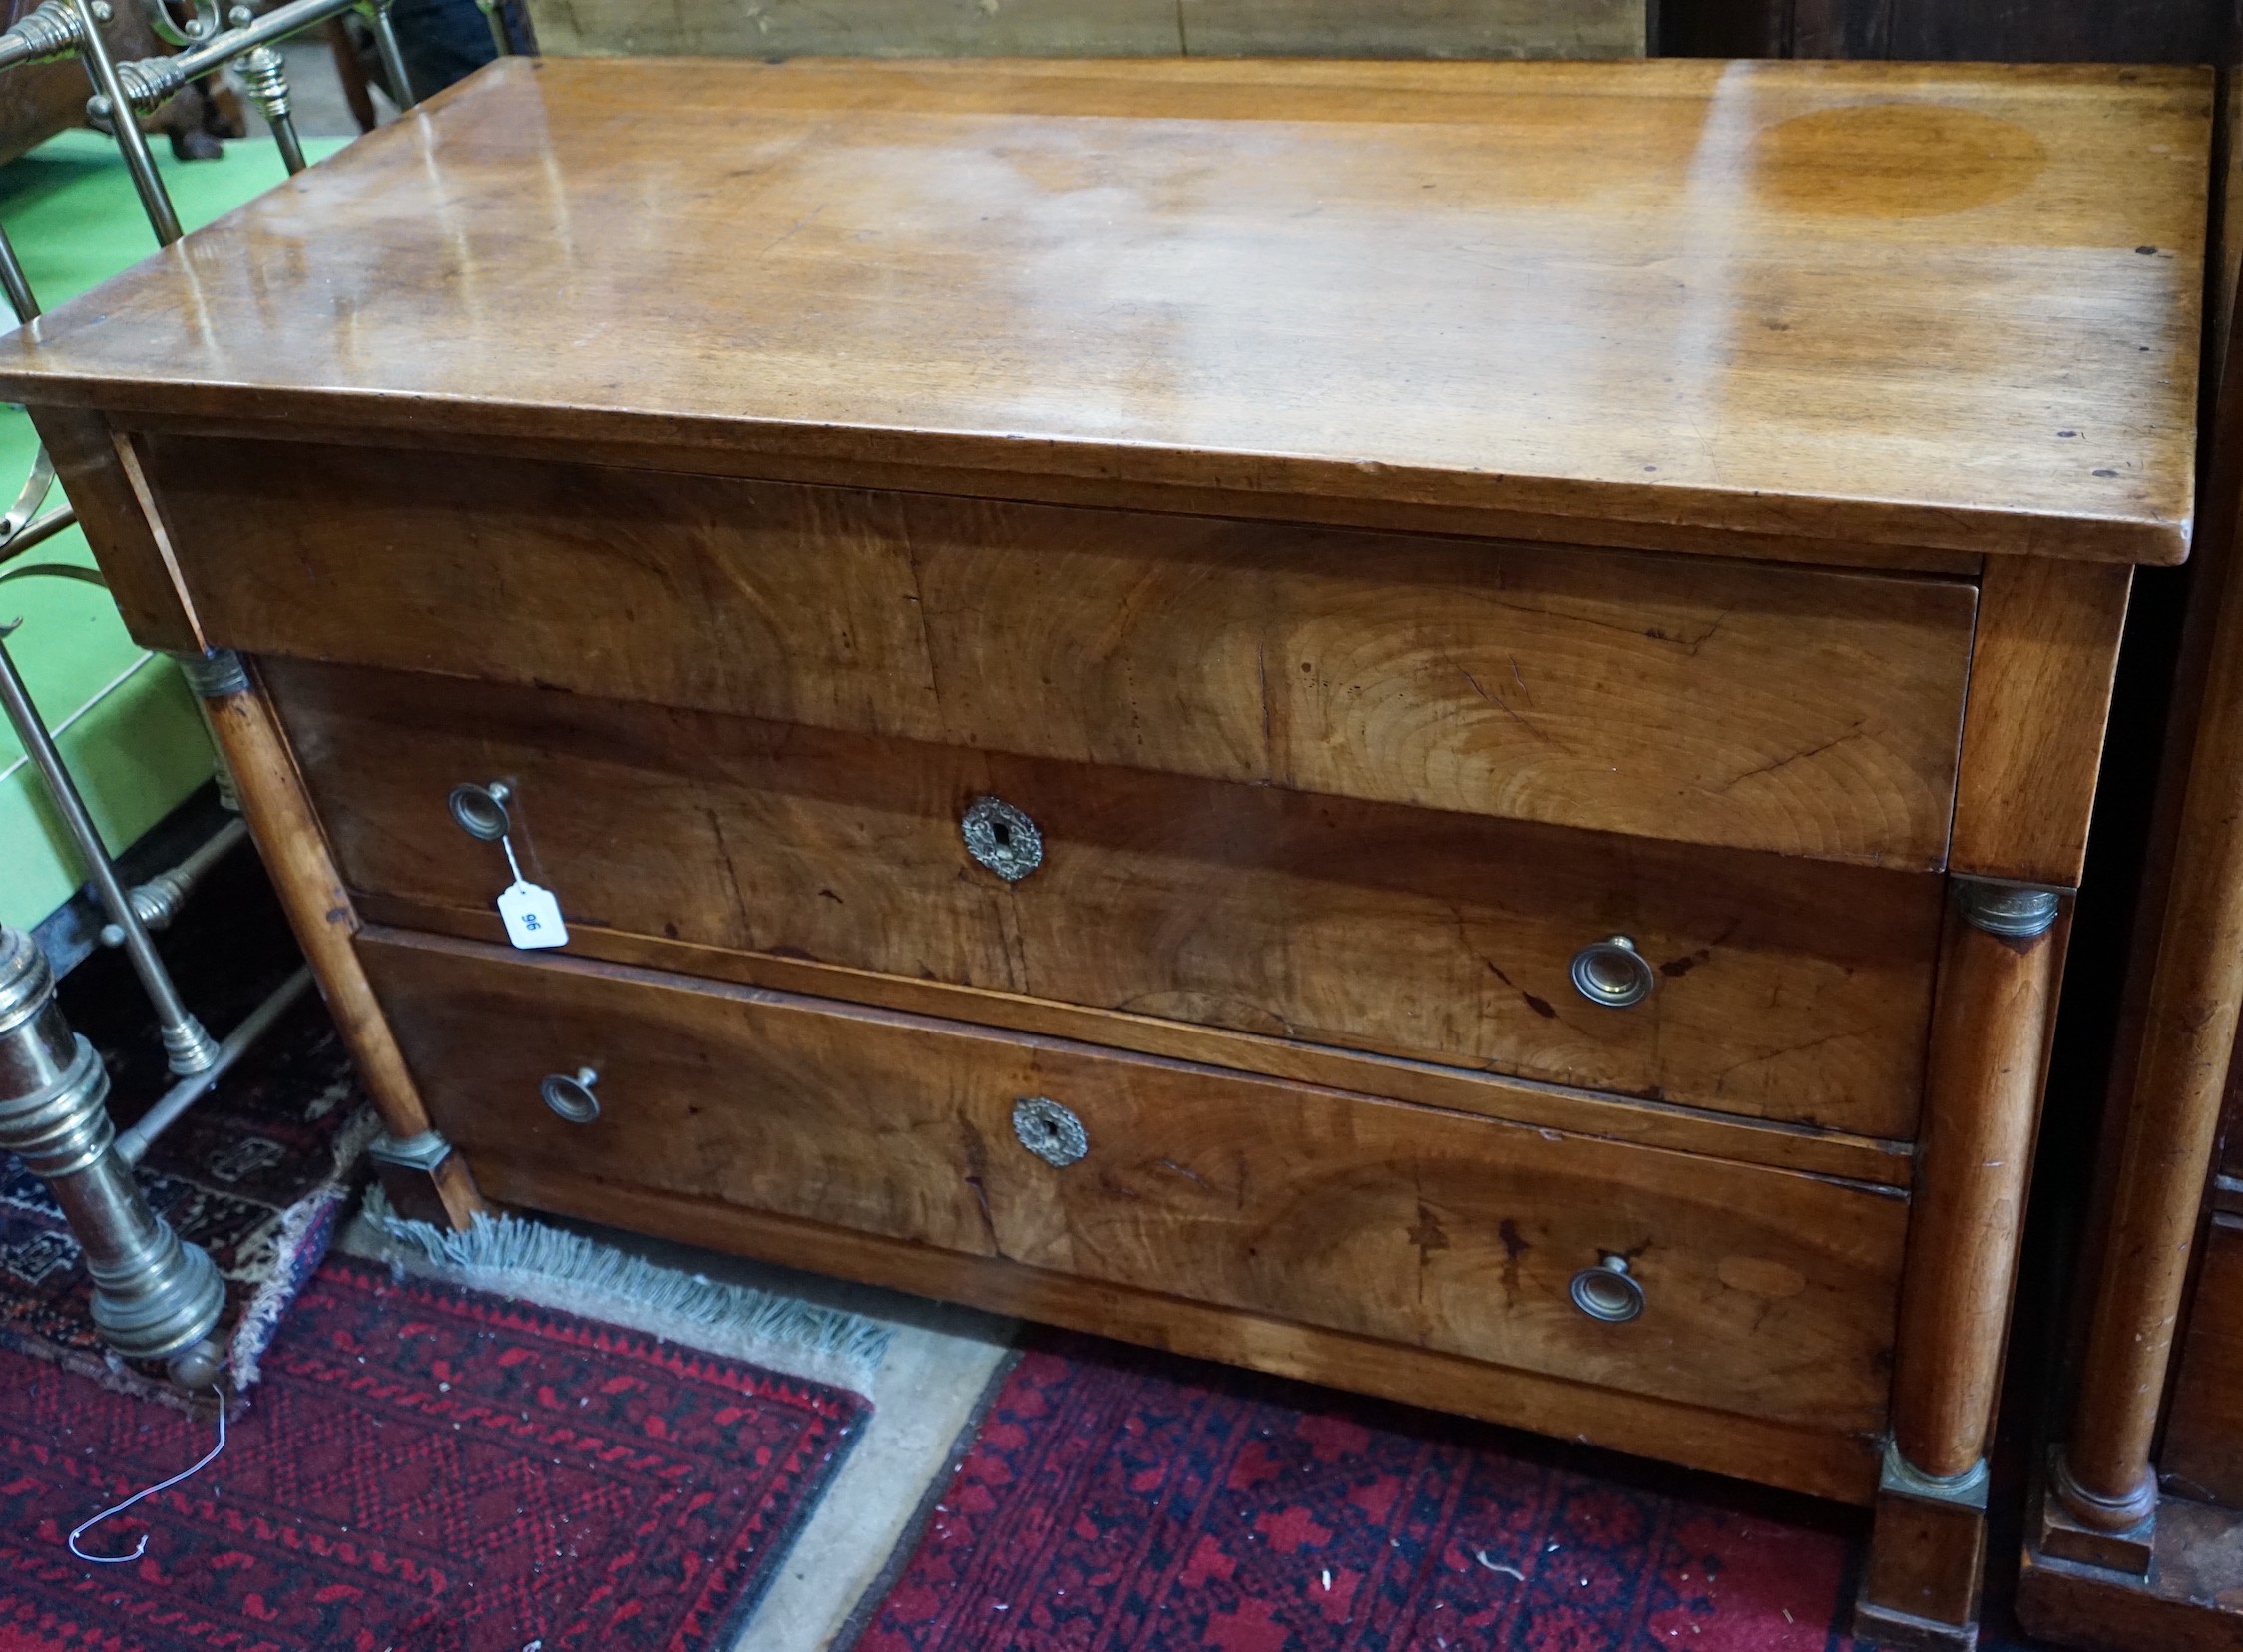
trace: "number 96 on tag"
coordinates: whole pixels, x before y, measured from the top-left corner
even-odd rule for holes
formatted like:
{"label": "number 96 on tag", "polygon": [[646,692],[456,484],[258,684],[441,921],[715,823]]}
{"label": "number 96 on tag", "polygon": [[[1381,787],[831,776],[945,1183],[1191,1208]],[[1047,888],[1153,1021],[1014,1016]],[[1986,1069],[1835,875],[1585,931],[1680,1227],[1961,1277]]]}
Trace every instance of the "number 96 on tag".
{"label": "number 96 on tag", "polygon": [[496,902],[510,942],[517,950],[560,947],[568,944],[568,933],[556,897],[546,888],[518,880],[502,893]]}

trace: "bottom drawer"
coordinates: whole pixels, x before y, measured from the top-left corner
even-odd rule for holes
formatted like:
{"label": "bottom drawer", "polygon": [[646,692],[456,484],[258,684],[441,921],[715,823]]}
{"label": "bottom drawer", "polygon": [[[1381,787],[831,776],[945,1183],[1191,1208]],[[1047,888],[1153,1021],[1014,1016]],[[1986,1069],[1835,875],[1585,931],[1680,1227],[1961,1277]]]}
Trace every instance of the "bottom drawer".
{"label": "bottom drawer", "polygon": [[1907,1204],[1894,1192],[828,1001],[372,930],[359,946],[438,1127],[473,1158],[559,1171],[1016,1263],[1661,1399],[1858,1436],[1882,1426]]}

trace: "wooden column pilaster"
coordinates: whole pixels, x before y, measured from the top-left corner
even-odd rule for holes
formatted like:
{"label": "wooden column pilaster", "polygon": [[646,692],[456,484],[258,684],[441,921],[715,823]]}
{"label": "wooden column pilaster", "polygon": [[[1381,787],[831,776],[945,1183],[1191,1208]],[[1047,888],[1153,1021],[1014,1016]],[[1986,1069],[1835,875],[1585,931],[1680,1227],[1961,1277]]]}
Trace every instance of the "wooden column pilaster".
{"label": "wooden column pilaster", "polygon": [[2069,1427],[2050,1463],[2052,1502],[2042,1535],[2050,1554],[2143,1573],[2149,1564],[2158,1491],[2150,1456],[2243,1000],[2243,581],[2231,565],[2224,585],[2187,774],[2133,1084],[2129,1094],[2109,1220]]}
{"label": "wooden column pilaster", "polygon": [[358,924],[277,719],[243,659],[229,651],[177,656],[204,702],[213,734],[232,774],[242,812],[301,948],[386,1131],[371,1152],[385,1190],[401,1214],[463,1229],[484,1206],[466,1165],[435,1130],[351,943]]}
{"label": "wooden column pilaster", "polygon": [[1974,1647],[1985,1550],[1986,1448],[1993,1425],[2063,936],[2061,902],[2056,891],[1958,879],[1943,946],[1912,1221],[1897,1332],[1892,1439],[1887,1450],[1855,1633],[1891,1647],[1949,1649]]}

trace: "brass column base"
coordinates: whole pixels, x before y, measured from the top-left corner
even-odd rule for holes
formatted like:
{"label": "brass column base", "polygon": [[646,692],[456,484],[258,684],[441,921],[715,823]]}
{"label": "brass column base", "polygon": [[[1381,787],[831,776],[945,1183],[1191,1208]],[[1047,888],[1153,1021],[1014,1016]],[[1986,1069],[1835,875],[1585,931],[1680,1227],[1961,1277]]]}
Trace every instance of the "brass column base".
{"label": "brass column base", "polygon": [[466,1231],[483,1207],[465,1163],[440,1133],[431,1129],[400,1141],[386,1132],[375,1139],[368,1152],[380,1184],[393,1209],[403,1217],[453,1231]]}
{"label": "brass column base", "polygon": [[[2033,1521],[2033,1545],[2041,1554],[2143,1578],[2148,1575],[2153,1559],[2158,1495],[2153,1479],[2145,1473],[2141,1494],[2124,1505],[2112,1505],[2092,1496],[2072,1480],[2061,1445],[2051,1447]],[[2080,1519],[2076,1510],[2084,1505],[2100,1517],[2091,1523]],[[2132,1514],[2130,1522],[2112,1524]]]}
{"label": "brass column base", "polygon": [[1983,1460],[1967,1473],[1949,1480],[1931,1479],[1910,1466],[1894,1444],[1887,1444],[1876,1505],[1869,1558],[1851,1631],[1857,1638],[1902,1652],[1975,1652],[1984,1564],[1988,1475]]}

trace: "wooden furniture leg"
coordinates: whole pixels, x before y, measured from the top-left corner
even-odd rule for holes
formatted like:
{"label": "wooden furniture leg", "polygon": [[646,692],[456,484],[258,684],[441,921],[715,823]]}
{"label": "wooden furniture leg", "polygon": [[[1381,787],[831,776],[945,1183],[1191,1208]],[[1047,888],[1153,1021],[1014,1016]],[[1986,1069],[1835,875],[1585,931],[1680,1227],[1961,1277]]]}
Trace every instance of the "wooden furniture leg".
{"label": "wooden furniture leg", "polygon": [[1855,1633],[1881,1644],[1906,1648],[1973,1648],[1984,1557],[1988,1442],[1993,1422],[2060,951],[2057,892],[1958,879],[1943,949],[1912,1226],[1899,1315],[1893,1416]]}
{"label": "wooden furniture leg", "polygon": [[2192,756],[2109,1222],[2068,1435],[2050,1461],[2051,1496],[2038,1540],[2044,1553],[2144,1575],[2149,1570],[2158,1492],[2150,1458],[2243,998],[2243,577],[2225,583]]}
{"label": "wooden furniture leg", "polygon": [[401,1214],[464,1229],[484,1207],[466,1165],[435,1130],[352,946],[358,924],[280,728],[240,655],[224,649],[207,655],[176,655],[205,704],[214,736],[231,770],[241,809],[312,972],[386,1130],[371,1151],[385,1190]]}

